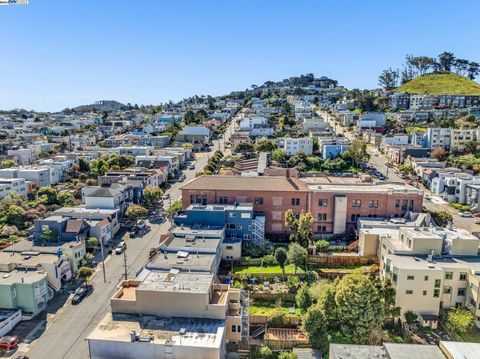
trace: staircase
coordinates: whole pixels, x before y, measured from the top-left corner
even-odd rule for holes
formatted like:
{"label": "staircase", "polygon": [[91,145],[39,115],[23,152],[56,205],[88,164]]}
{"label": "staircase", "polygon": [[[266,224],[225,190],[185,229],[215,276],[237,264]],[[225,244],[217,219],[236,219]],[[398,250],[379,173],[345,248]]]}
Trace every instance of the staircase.
{"label": "staircase", "polygon": [[249,296],[249,292],[242,291],[240,294],[240,299],[243,304],[243,308],[241,316],[242,329],[241,334],[242,339],[248,339],[249,333],[250,322],[249,321],[249,303],[250,301]]}

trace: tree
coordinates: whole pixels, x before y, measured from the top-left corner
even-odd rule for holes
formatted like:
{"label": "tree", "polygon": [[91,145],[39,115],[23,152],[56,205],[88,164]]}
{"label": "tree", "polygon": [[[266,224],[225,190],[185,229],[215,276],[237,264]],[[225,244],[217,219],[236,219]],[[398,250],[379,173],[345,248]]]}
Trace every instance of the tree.
{"label": "tree", "polygon": [[299,218],[298,223],[298,228],[296,242],[303,246],[306,249],[312,241],[313,237],[313,228],[312,230],[313,222],[313,217],[311,213],[302,211]]}
{"label": "tree", "polygon": [[92,268],[86,267],[83,266],[78,269],[77,276],[82,279],[85,283],[88,283],[88,279],[93,275],[94,271]]}
{"label": "tree", "polygon": [[15,167],[17,166],[17,163],[13,160],[8,160],[8,159],[0,162],[0,169],[3,169]]}
{"label": "tree", "polygon": [[172,220],[174,215],[180,210],[182,209],[182,204],[181,200],[175,200],[168,209],[165,210],[165,213],[167,217],[170,221]]}
{"label": "tree", "polygon": [[305,312],[309,309],[312,304],[312,297],[309,288],[308,284],[304,283],[297,292],[295,299],[297,307],[301,308],[302,311]]}
{"label": "tree", "polygon": [[58,233],[54,230],[49,228],[45,228],[47,229],[42,230],[40,237],[41,241],[45,243],[50,243],[59,241],[58,240]]}
{"label": "tree", "polygon": [[453,53],[449,52],[442,52],[438,57],[438,62],[440,66],[440,70],[450,72],[452,67],[453,66],[455,61],[455,57]]}
{"label": "tree", "polygon": [[285,326],[286,319],[286,315],[283,309],[278,307],[271,312],[271,313],[268,319],[268,323],[269,327],[276,328],[281,328]]}
{"label": "tree", "polygon": [[285,224],[290,230],[290,241],[295,242],[299,226],[299,222],[297,217],[294,212],[290,209],[285,212],[284,217]]}
{"label": "tree", "polygon": [[280,266],[282,270],[283,276],[285,276],[285,266],[287,262],[288,258],[287,255],[287,251],[282,247],[278,247],[275,251],[275,258],[279,266]]}
{"label": "tree", "polygon": [[455,69],[457,74],[462,75],[464,75],[466,71],[467,72],[469,65],[469,61],[464,59],[455,59],[454,63],[453,61],[453,66]]}
{"label": "tree", "polygon": [[98,242],[97,238],[93,237],[88,237],[90,238],[87,238],[85,242],[87,247],[89,248],[93,248],[97,246]]}
{"label": "tree", "polygon": [[73,207],[75,204],[75,198],[71,193],[67,192],[59,192],[57,196],[57,203],[61,206],[69,207]]}
{"label": "tree", "polygon": [[440,161],[444,160],[446,155],[446,152],[444,148],[442,147],[436,147],[431,153],[431,157],[439,160]]}
{"label": "tree", "polygon": [[469,62],[467,70],[468,77],[469,79],[474,80],[480,73],[480,64],[476,62]]}
{"label": "tree", "polygon": [[453,221],[453,215],[445,211],[438,211],[436,212],[431,212],[431,215],[433,220],[437,225],[441,227],[445,227],[448,223]]}
{"label": "tree", "polygon": [[58,191],[54,188],[50,186],[46,186],[46,187],[39,188],[41,189],[36,194],[40,197],[45,196],[46,198],[46,203],[44,203],[48,205],[52,205],[57,204],[57,201]]}
{"label": "tree", "polygon": [[[396,291],[392,284],[391,280],[388,278],[382,282],[379,289],[379,293],[383,307],[384,318],[388,319],[393,318],[400,316],[401,307],[396,306]],[[380,279],[377,274],[378,281]]]}
{"label": "tree", "polygon": [[447,322],[447,326],[459,333],[465,333],[471,329],[473,325],[474,317],[472,313],[468,309],[464,307],[449,309],[446,316]]}
{"label": "tree", "polygon": [[348,150],[352,159],[352,162],[353,166],[357,166],[362,162],[366,162],[369,160],[370,156],[367,151],[367,143],[363,141],[359,140],[355,140],[348,148]]}
{"label": "tree", "polygon": [[323,239],[319,240],[315,243],[318,250],[322,252],[327,250],[329,247],[329,242],[327,240]]}
{"label": "tree", "polygon": [[163,191],[158,187],[154,186],[148,186],[144,189],[142,197],[143,203],[147,206],[153,206],[156,202],[160,201],[163,195]]}
{"label": "tree", "polygon": [[285,150],[281,149],[275,149],[272,153],[272,159],[278,163],[280,163],[284,164],[286,161],[286,155]]}
{"label": "tree", "polygon": [[394,70],[390,68],[383,71],[378,78],[378,84],[386,90],[391,90],[397,87],[398,83],[399,74],[399,70],[398,69]]}
{"label": "tree", "polygon": [[196,122],[196,120],[194,112],[190,110],[187,110],[184,115],[184,120],[187,125],[191,124]]}
{"label": "tree", "polygon": [[303,247],[300,244],[296,243],[291,243],[288,248],[287,255],[289,262],[294,264],[294,271],[295,275],[298,269],[296,268],[304,263],[308,253],[307,249]]}
{"label": "tree", "polygon": [[399,171],[404,174],[415,174],[414,169],[412,165],[402,164],[403,165],[399,165],[398,168]]}
{"label": "tree", "polygon": [[342,278],[336,290],[335,299],[338,316],[338,320],[341,329],[344,335],[359,343],[365,342],[372,331],[380,326],[383,318],[383,312],[379,294],[376,288],[368,278],[362,274],[351,274]]}
{"label": "tree", "polygon": [[79,171],[85,173],[89,172],[90,170],[90,165],[88,161],[83,157],[80,157],[79,160]]}
{"label": "tree", "polygon": [[333,331],[338,329],[337,315],[337,311],[335,299],[335,296],[339,280],[337,277],[333,282],[329,282],[322,286],[322,290],[317,299],[317,304],[319,308],[323,310],[328,324],[328,328]]}
{"label": "tree", "polygon": [[418,316],[412,311],[410,310],[406,312],[405,311],[404,316],[405,320],[407,324],[415,324],[413,323],[417,322]]}
{"label": "tree", "polygon": [[477,151],[477,141],[470,141],[465,143],[465,149],[469,152],[473,154],[474,153]]}
{"label": "tree", "polygon": [[251,144],[247,142],[241,142],[240,144],[236,146],[235,151],[236,152],[253,152],[254,148],[255,147]]}
{"label": "tree", "polygon": [[298,359],[298,357],[296,353],[289,351],[283,351],[278,355],[278,359]]}
{"label": "tree", "polygon": [[259,350],[258,354],[261,359],[272,359],[273,357],[273,353],[271,349],[266,345],[262,345]]}
{"label": "tree", "polygon": [[305,315],[303,319],[303,328],[308,334],[310,344],[313,348],[318,349],[325,351],[328,345],[327,329],[328,325],[325,315],[324,311],[317,306],[314,306],[309,308]]}
{"label": "tree", "polygon": [[275,142],[266,138],[262,138],[255,143],[254,148],[256,152],[271,152],[277,148],[277,146]]}
{"label": "tree", "polygon": [[148,215],[148,210],[140,205],[133,204],[129,206],[125,212],[125,217],[133,221],[137,221],[140,218],[144,216]]}

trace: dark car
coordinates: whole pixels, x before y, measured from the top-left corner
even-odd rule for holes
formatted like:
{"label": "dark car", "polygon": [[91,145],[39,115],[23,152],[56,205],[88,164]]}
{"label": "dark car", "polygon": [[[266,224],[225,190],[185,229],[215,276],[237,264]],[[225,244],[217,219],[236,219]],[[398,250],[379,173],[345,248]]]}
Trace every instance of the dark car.
{"label": "dark car", "polygon": [[81,287],[77,288],[72,299],[72,303],[73,305],[78,304],[86,297],[92,293],[93,291],[93,286],[91,285],[82,285]]}
{"label": "dark car", "polygon": [[16,348],[20,342],[20,339],[16,337],[8,336],[3,336],[5,337],[0,337],[0,348],[10,350]]}

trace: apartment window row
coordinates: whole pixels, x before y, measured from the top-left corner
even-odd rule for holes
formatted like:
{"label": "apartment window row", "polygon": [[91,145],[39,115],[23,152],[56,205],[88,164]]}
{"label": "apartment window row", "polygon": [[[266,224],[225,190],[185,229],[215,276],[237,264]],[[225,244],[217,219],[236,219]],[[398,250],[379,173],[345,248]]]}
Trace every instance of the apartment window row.
{"label": "apartment window row", "polygon": [[[461,272],[459,275],[459,280],[464,281],[468,280],[467,279],[467,273],[465,272]],[[454,279],[453,278],[453,272],[445,272],[445,279],[450,280]]]}
{"label": "apartment window row", "polygon": [[228,197],[226,196],[220,196],[219,199],[219,204],[228,204]]}
{"label": "apartment window row", "polygon": [[378,202],[380,201],[376,200],[370,200],[368,204],[368,207],[371,208],[378,208]]}
{"label": "apartment window row", "polygon": [[328,232],[327,231],[327,227],[325,226],[317,226],[317,232],[322,233]]}
{"label": "apartment window row", "polygon": [[[414,200],[411,200],[409,201],[405,199],[401,201],[401,209],[405,211],[408,209],[408,210],[413,211],[414,207]],[[395,208],[400,208],[400,199],[396,199],[395,204]]]}
{"label": "apartment window row", "polygon": [[361,206],[361,200],[353,200],[352,203],[352,208],[360,208]]}
{"label": "apartment window row", "polygon": [[227,223],[226,225],[226,229],[229,230],[242,230],[242,225],[240,224],[231,223]]}
{"label": "apartment window row", "polygon": [[231,327],[231,331],[234,333],[238,333],[236,332],[240,333],[241,331],[241,326],[239,325],[233,325]]}
{"label": "apartment window row", "polygon": [[255,197],[255,201],[254,201],[256,205],[262,205],[264,204],[264,200],[263,197]]}
{"label": "apartment window row", "polygon": [[199,204],[206,205],[207,203],[207,196],[205,195],[190,195],[190,204]]}

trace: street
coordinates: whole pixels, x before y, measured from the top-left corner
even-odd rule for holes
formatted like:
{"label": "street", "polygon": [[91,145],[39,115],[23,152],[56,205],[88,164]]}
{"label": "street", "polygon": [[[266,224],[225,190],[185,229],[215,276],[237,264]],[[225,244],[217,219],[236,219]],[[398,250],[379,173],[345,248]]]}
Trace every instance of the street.
{"label": "street", "polygon": [[[110,299],[116,290],[119,283],[124,277],[124,256],[112,254],[106,258],[105,262],[107,283],[104,283],[100,263],[97,267],[95,273],[90,282],[95,290],[79,304],[74,306],[70,305],[70,296],[66,299],[65,304],[49,317],[45,325],[32,328],[32,333],[35,339],[30,343],[23,343],[16,352],[7,354],[9,358],[26,353],[30,358],[39,359],[47,359],[76,358],[83,359],[89,357],[88,346],[85,339],[97,324],[110,309]],[[171,223],[166,222],[161,224],[150,223],[151,231],[143,236],[128,240],[126,253],[128,278],[134,278],[137,272],[147,261],[150,248],[157,247],[160,235],[168,232]],[[201,171],[214,151],[225,148],[225,142],[229,140],[232,131],[234,119],[229,125],[223,139],[214,140],[210,152],[203,152],[197,153],[195,163],[197,167],[193,170],[183,170],[186,177],[185,182],[175,182],[166,192],[170,194],[172,202],[181,197],[180,187],[195,177],[196,173]],[[164,204],[168,207],[168,202]]]}

